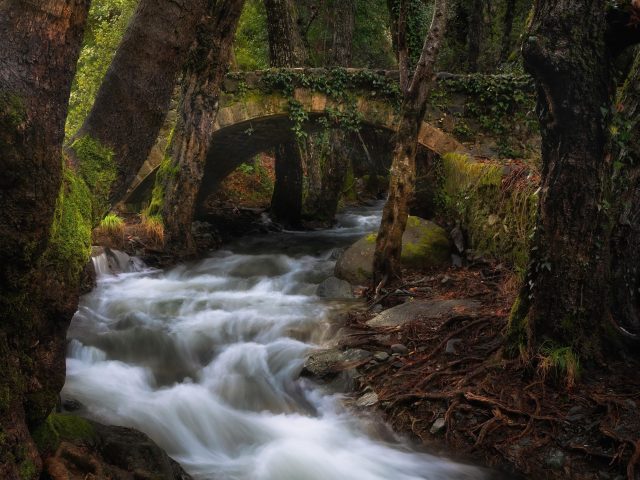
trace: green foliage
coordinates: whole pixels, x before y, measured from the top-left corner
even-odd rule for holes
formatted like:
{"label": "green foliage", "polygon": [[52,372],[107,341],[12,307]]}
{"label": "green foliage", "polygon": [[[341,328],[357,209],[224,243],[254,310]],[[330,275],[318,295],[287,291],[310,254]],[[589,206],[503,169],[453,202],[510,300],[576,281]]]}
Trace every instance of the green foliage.
{"label": "green foliage", "polygon": [[[406,26],[406,30],[409,53],[409,60],[410,68],[413,69],[420,57],[433,13],[433,4],[426,5],[423,0],[407,0]],[[400,11],[400,0],[391,0],[391,15],[397,19]]]}
{"label": "green foliage", "polygon": [[77,71],[72,88],[69,105],[66,128],[67,137],[71,136],[77,132],[91,108],[101,83],[127,27],[129,21],[137,4],[137,0],[92,0],[82,49],[78,62]]}
{"label": "green foliage", "polygon": [[86,420],[80,417],[64,414],[51,414],[39,428],[33,433],[33,437],[40,452],[54,452],[62,440],[79,441],[91,441],[95,436],[95,431],[91,424]]}
{"label": "green foliage", "polygon": [[269,68],[269,60],[268,41],[266,21],[266,13],[263,0],[248,0],[245,5],[240,18],[238,28],[235,39],[234,50],[237,70],[257,70]]}
{"label": "green foliage", "polygon": [[389,14],[386,0],[356,0],[356,13],[355,28],[353,36],[353,66],[361,68],[379,68],[390,69],[395,68],[395,56],[392,45],[389,24]]}
{"label": "green foliage", "polygon": [[580,362],[578,357],[571,347],[565,346],[560,346],[550,341],[546,341],[541,345],[539,350],[538,367],[544,377],[549,373],[555,374],[556,378],[563,379],[569,388],[573,387],[580,375]]}
{"label": "green foliage", "polygon": [[99,225],[100,229],[108,233],[116,233],[121,232],[124,226],[124,221],[121,217],[114,213],[108,213],[102,220]]}
{"label": "green foliage", "polygon": [[44,257],[45,265],[53,266],[57,271],[65,274],[69,280],[77,279],[90,255],[91,245],[91,234],[93,223],[92,194],[84,181],[71,170],[64,167],[63,183],[57,200],[55,213],[50,235],[49,245]]}
{"label": "green foliage", "polygon": [[96,140],[88,136],[85,136],[75,140],[71,147],[78,159],[78,173],[83,178],[93,195],[93,215],[96,222],[109,209],[109,198],[110,190],[117,176],[116,165],[113,159],[113,152]]}

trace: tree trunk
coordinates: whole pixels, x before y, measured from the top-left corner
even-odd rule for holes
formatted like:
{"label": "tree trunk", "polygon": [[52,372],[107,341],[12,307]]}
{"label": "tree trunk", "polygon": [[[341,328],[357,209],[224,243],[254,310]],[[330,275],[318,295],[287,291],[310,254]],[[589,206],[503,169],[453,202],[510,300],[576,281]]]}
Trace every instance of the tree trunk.
{"label": "tree trunk", "polygon": [[516,0],[506,0],[505,7],[505,13],[503,18],[500,60],[502,62],[507,61],[512,48],[511,38],[513,29],[513,24],[515,16]]}
{"label": "tree trunk", "polygon": [[188,52],[195,39],[197,26],[205,11],[207,0],[141,0],[98,92],[94,105],[75,138],[88,136],[113,151],[117,175],[109,193],[109,199],[112,204],[120,200],[132,182],[154,145],[169,107],[177,76],[181,70]]}
{"label": "tree trunk", "polygon": [[355,26],[355,21],[356,7],[355,0],[339,0],[335,6],[333,11],[334,17],[334,23],[332,49],[332,64],[335,66],[342,66],[346,67],[351,66],[353,53],[353,37]]}
{"label": "tree trunk", "polygon": [[526,343],[529,355],[536,355],[544,344],[552,349],[569,347],[571,352],[584,359],[598,357],[607,338],[603,321],[606,313],[609,281],[609,215],[607,203],[612,167],[608,151],[608,109],[613,99],[611,58],[605,42],[607,26],[605,16],[606,0],[583,2],[572,0],[538,0],[523,51],[526,69],[535,77],[538,93],[538,109],[542,139],[542,176],[537,225],[525,285],[512,315],[511,332],[521,344]]}
{"label": "tree trunk", "polygon": [[301,224],[303,179],[303,171],[299,144],[294,140],[275,146],[275,169],[276,175],[272,200],[272,213],[278,222],[289,228],[299,228]]}
{"label": "tree trunk", "polygon": [[5,0],[0,3],[0,155],[0,166],[3,173],[0,182],[0,286],[0,419],[0,477],[6,479],[34,479],[39,477],[41,462],[29,431],[41,424],[52,408],[64,381],[65,335],[75,304],[61,306],[68,293],[59,291],[52,276],[62,272],[48,272],[41,262],[48,243],[62,176],[62,146],[68,101],[88,9],[88,2],[83,0],[30,1]]}
{"label": "tree trunk", "polygon": [[[274,220],[289,228],[299,228],[301,224],[302,210],[303,184],[302,180],[303,162],[300,149],[295,138],[283,145],[275,147],[275,175],[276,179],[271,204],[271,213]],[[306,61],[306,51],[300,35],[297,20],[297,13],[294,3],[290,0],[264,0],[267,14],[267,22],[269,42],[270,63],[272,67],[281,68],[302,66]],[[287,154],[287,158],[282,157]]]}
{"label": "tree trunk", "polygon": [[469,23],[468,42],[468,72],[477,72],[479,68],[479,60],[482,38],[484,27],[484,0],[473,0],[473,3],[470,15]]}
{"label": "tree trunk", "polygon": [[202,180],[208,151],[211,147],[212,129],[218,110],[218,102],[221,86],[229,64],[236,30],[245,0],[217,0],[201,23],[198,29],[196,44],[192,49],[189,62],[184,73],[182,96],[178,121],[170,148],[172,163],[175,167],[174,172],[166,179],[163,218],[165,225],[165,245],[167,250],[181,256],[193,255],[196,251],[191,229],[196,203]]}
{"label": "tree trunk", "polygon": [[418,134],[426,111],[428,98],[433,79],[434,68],[446,25],[446,0],[436,0],[433,19],[430,30],[425,40],[423,49],[410,85],[403,102],[399,127],[397,132],[390,177],[389,192],[376,242],[373,271],[373,286],[383,286],[400,276],[400,259],[402,248],[402,237],[407,223],[409,204],[413,193],[415,178],[415,159],[418,143]]}

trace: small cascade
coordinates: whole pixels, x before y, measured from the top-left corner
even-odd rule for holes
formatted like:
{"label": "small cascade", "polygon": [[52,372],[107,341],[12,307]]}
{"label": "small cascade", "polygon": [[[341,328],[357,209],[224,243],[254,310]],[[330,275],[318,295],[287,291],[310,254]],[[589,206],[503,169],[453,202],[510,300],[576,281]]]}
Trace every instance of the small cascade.
{"label": "small cascade", "polygon": [[114,250],[107,247],[92,247],[92,259],[96,272],[98,276],[111,275],[115,275],[123,273],[141,272],[147,268],[143,261],[136,257],[131,257],[126,253],[118,250]]}

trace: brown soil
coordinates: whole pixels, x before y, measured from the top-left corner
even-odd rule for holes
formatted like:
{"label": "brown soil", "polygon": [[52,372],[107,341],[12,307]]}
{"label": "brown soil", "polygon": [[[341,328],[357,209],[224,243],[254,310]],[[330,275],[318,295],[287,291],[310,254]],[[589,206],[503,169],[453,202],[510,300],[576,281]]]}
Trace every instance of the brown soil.
{"label": "brown soil", "polygon": [[[604,366],[585,365],[575,385],[566,385],[566,375],[526,365],[516,356],[506,354],[503,336],[518,282],[510,271],[501,266],[482,261],[468,267],[434,273],[425,277],[423,272],[405,272],[406,285],[381,298],[382,306],[389,307],[412,298],[431,299],[472,298],[481,301],[482,307],[473,311],[463,311],[435,320],[419,319],[399,327],[371,328],[364,323],[375,315],[371,312],[353,314],[342,346],[391,353],[391,345],[401,343],[410,349],[406,355],[395,355],[385,362],[371,362],[359,368],[359,392],[375,391],[380,399],[376,406],[395,429],[431,446],[444,440],[450,448],[501,470],[535,479],[640,479],[640,384],[637,373],[640,366],[635,360],[616,361]],[[430,432],[436,419],[444,419],[445,427],[434,435]],[[447,343],[458,338],[455,353],[446,353]]]}

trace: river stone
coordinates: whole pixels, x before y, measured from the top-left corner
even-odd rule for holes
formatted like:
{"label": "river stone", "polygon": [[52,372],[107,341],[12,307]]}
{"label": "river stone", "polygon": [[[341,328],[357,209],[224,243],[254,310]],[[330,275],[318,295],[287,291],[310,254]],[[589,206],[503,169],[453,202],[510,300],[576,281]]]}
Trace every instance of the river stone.
{"label": "river stone", "polygon": [[361,408],[374,406],[379,400],[378,396],[375,392],[371,392],[363,395],[356,401],[356,405]]}
{"label": "river stone", "polygon": [[446,422],[444,418],[440,417],[441,418],[436,419],[432,425],[430,429],[430,434],[435,435],[439,433],[445,428],[446,424]]}
{"label": "river stone", "polygon": [[[445,265],[449,264],[451,247],[446,231],[435,223],[416,217],[409,217],[406,230],[403,236],[403,245],[401,261],[404,265],[420,268]],[[374,233],[362,238],[345,250],[336,263],[335,276],[349,282],[354,285],[363,285],[369,283],[372,276],[373,257],[377,235]]]}
{"label": "river stone", "polygon": [[338,349],[334,348],[332,349],[322,350],[311,353],[306,360],[301,375],[321,379],[329,379],[334,377],[341,372],[353,368],[357,367],[372,359],[372,354],[366,350],[356,349],[349,349],[344,352]]}
{"label": "river stone", "polygon": [[388,360],[390,356],[387,352],[381,351],[374,353],[374,359],[379,362],[384,362]]}
{"label": "river stone", "polygon": [[354,297],[351,284],[344,280],[339,279],[335,277],[329,277],[318,286],[316,293],[319,297],[337,299],[348,298],[352,298]]}
{"label": "river stone", "polygon": [[478,301],[467,299],[453,299],[451,300],[418,300],[405,303],[391,308],[384,311],[367,322],[367,325],[373,327],[379,327],[400,326],[412,321],[419,319],[435,319],[445,317],[454,314],[469,313],[481,306]]}

